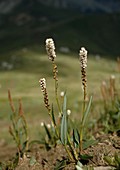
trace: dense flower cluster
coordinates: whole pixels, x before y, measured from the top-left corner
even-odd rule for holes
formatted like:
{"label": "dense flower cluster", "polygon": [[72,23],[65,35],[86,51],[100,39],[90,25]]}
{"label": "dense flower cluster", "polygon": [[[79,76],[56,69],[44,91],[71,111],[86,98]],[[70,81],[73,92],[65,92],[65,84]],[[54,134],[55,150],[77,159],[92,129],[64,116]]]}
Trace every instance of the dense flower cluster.
{"label": "dense flower cluster", "polygon": [[45,78],[44,78],[40,79],[39,83],[40,81],[41,91],[44,92],[46,88],[46,82]]}
{"label": "dense flower cluster", "polygon": [[81,70],[82,78],[82,82],[84,94],[84,100],[86,100],[87,90],[86,91],[87,83],[86,71],[87,63],[87,51],[83,46],[80,50],[79,54],[80,58]]}
{"label": "dense flower cluster", "polygon": [[55,57],[56,59],[55,47],[54,42],[52,38],[48,38],[50,39],[46,39],[46,49],[48,56],[49,60],[54,61]]}
{"label": "dense flower cluster", "polygon": [[45,78],[43,78],[39,80],[40,85],[41,87],[41,91],[42,91],[44,96],[44,100],[45,106],[48,110],[50,113],[50,105],[48,100],[48,96],[46,88],[46,82]]}
{"label": "dense flower cluster", "polygon": [[87,66],[87,51],[83,46],[80,50],[80,54],[79,52],[81,66],[82,68],[86,68]]}

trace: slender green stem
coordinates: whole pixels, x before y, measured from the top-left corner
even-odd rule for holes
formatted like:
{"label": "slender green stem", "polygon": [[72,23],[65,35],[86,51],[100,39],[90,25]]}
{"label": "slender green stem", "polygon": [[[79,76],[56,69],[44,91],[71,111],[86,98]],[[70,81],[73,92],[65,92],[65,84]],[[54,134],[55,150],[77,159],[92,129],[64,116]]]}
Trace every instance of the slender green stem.
{"label": "slender green stem", "polygon": [[59,111],[61,111],[59,102],[58,97],[58,83],[56,79],[55,80],[55,92],[56,100],[58,107]]}
{"label": "slender green stem", "polygon": [[25,118],[24,115],[21,115],[21,117],[23,121],[23,127],[25,131],[26,139],[26,150],[28,150],[28,139],[29,141],[28,130],[27,123]]}
{"label": "slender green stem", "polygon": [[64,145],[64,147],[67,153],[68,153],[69,158],[73,163],[74,161],[74,159],[71,153],[67,147],[67,145]]}
{"label": "slender green stem", "polygon": [[82,151],[82,143],[83,135],[82,137],[83,133],[83,127],[81,125],[80,132],[80,144],[79,149],[80,147],[80,154]]}
{"label": "slender green stem", "polygon": [[[85,110],[86,100],[86,89],[84,89],[84,94],[83,107],[83,114],[84,114]],[[83,115],[83,116],[84,116],[84,115]]]}
{"label": "slender green stem", "polygon": [[86,87],[84,87],[84,95],[83,104],[82,117],[80,131],[80,147],[79,145],[80,149],[80,152],[82,152],[82,146],[83,136],[83,132],[84,124],[83,126],[84,115],[86,102]]}
{"label": "slender green stem", "polygon": [[69,134],[68,137],[69,146],[73,153],[72,155],[75,160],[77,161],[78,159],[78,155],[76,151],[75,146],[74,148],[72,143],[71,142]]}
{"label": "slender green stem", "polygon": [[55,71],[58,71],[54,69],[57,68],[57,67],[54,61],[53,62],[53,74],[55,81],[55,95],[58,108],[60,113],[61,113],[61,109],[58,98],[58,85],[57,72]]}
{"label": "slender green stem", "polygon": [[54,125],[55,131],[56,134],[59,139],[60,137],[59,133],[56,126],[57,125]]}
{"label": "slender green stem", "polygon": [[51,120],[52,124],[54,125],[55,133],[56,133],[58,138],[59,138],[59,133],[57,129],[57,127],[53,120],[50,112],[49,113]]}

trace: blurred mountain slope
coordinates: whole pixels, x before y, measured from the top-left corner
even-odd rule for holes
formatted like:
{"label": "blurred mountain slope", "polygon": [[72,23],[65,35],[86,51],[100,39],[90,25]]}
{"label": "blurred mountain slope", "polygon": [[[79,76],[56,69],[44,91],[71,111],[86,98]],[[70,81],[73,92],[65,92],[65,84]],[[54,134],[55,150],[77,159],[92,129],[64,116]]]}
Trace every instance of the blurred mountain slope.
{"label": "blurred mountain slope", "polygon": [[86,0],[44,0],[46,1],[40,0],[1,0],[0,3],[0,13],[4,14],[7,13],[11,12],[14,8],[14,7],[19,6],[20,3],[22,2],[30,4],[33,2],[43,4],[48,6],[52,6],[57,8],[76,9],[80,12],[105,12],[109,13],[116,12],[120,12],[120,1],[118,0]]}
{"label": "blurred mountain slope", "polygon": [[43,48],[44,42],[47,37],[53,37],[57,43],[57,47],[66,46],[72,51],[77,51],[82,46],[86,46],[91,52],[95,54],[112,55],[116,56],[120,54],[120,13],[106,14],[105,13],[99,14],[88,14],[90,15],[81,14],[77,11],[67,9],[55,8],[51,6],[46,5],[36,0],[19,0],[19,4],[15,5],[11,12],[4,14],[0,14],[0,51],[1,55],[5,55],[4,54],[14,50],[30,46],[31,47],[40,45],[41,48]]}

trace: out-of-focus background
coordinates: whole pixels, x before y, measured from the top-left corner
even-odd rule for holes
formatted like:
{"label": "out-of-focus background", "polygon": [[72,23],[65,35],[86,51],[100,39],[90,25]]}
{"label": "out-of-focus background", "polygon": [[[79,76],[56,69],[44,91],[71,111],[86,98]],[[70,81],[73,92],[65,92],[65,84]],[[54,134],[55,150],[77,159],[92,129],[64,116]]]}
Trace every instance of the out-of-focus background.
{"label": "out-of-focus background", "polygon": [[84,46],[89,46],[90,52],[94,54],[115,55],[119,55],[119,47],[120,41],[119,37],[120,33],[120,0],[58,0],[45,0],[47,1],[39,0],[1,0],[0,3],[0,49],[1,55],[18,49],[30,47],[42,46],[40,47],[43,48],[45,38],[51,36],[56,40],[59,51],[66,50],[61,47],[67,47],[66,51],[68,50],[76,52],[82,44]]}
{"label": "out-of-focus background", "polygon": [[[13,142],[8,132],[8,127],[10,123],[10,119],[9,117],[11,112],[7,96],[7,90],[10,89],[16,109],[18,109],[18,101],[20,97],[22,99],[23,107],[30,131],[30,137],[37,136],[40,123],[45,120],[49,122],[47,111],[44,106],[42,93],[39,84],[39,79],[45,77],[47,80],[47,86],[50,103],[55,103],[54,98],[54,82],[52,78],[52,65],[46,54],[45,47],[45,42],[46,38],[52,37],[55,41],[57,57],[56,62],[58,66],[59,74],[58,72],[59,82],[59,93],[67,89],[68,103],[68,107],[76,116],[80,110],[80,103],[82,99],[81,78],[80,74],[79,53],[80,47],[84,46],[88,51],[88,69],[87,73],[88,81],[88,94],[93,94],[95,103],[101,101],[100,86],[103,80],[108,81],[111,75],[115,75],[118,88],[119,88],[120,78],[120,65],[117,59],[120,55],[120,0],[43,0],[0,0],[0,135],[1,141],[11,143]],[[95,109],[95,114],[97,113]]]}

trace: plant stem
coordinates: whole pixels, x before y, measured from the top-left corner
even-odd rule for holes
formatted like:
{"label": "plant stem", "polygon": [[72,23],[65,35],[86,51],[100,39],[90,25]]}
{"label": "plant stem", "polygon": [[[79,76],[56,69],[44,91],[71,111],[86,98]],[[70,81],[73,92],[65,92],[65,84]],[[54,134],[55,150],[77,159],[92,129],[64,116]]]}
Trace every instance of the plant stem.
{"label": "plant stem", "polygon": [[83,135],[82,137],[83,131],[83,127],[81,125],[80,132],[80,144],[79,149],[80,147],[80,154],[82,151],[82,143]]}
{"label": "plant stem", "polygon": [[61,110],[58,98],[57,91],[57,86],[59,85],[56,85],[57,83],[55,79],[55,92],[57,105],[60,113],[61,113]]}
{"label": "plant stem", "polygon": [[51,121],[53,125],[58,138],[59,138],[59,133],[57,129],[56,125],[53,120],[50,112],[49,111],[49,116],[50,114]]}
{"label": "plant stem", "polygon": [[82,148],[83,134],[83,130],[84,126],[83,125],[84,115],[86,102],[86,87],[84,85],[84,94],[83,105],[82,118],[81,122],[80,135],[80,147],[79,145],[80,149],[80,152],[82,152]]}
{"label": "plant stem", "polygon": [[53,60],[53,77],[55,80],[55,95],[58,108],[60,113],[61,113],[61,110],[58,98],[58,80],[57,75],[58,69],[57,71],[57,66]]}
{"label": "plant stem", "polygon": [[75,146],[74,148],[71,142],[69,134],[68,137],[69,146],[72,151],[72,155],[75,161],[76,160],[77,162],[78,158],[78,155],[76,151]]}
{"label": "plant stem", "polygon": [[73,156],[72,155],[67,147],[67,145],[64,145],[65,149],[68,154],[69,158],[73,163],[74,161]]}
{"label": "plant stem", "polygon": [[[86,100],[86,86],[84,89],[84,94],[83,107],[83,112],[82,113],[84,114],[85,110]],[[83,115],[81,115],[83,116],[85,115]]]}

